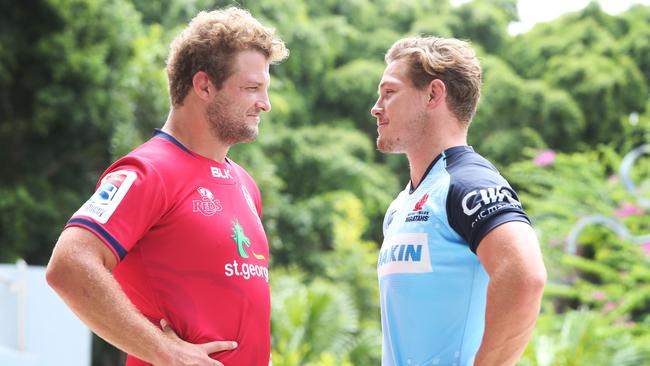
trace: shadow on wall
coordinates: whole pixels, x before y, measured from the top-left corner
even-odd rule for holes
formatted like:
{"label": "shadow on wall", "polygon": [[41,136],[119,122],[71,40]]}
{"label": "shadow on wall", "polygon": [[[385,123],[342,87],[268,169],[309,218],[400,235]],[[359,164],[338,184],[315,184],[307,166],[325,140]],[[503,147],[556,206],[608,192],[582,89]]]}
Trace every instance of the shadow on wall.
{"label": "shadow on wall", "polygon": [[91,358],[91,332],[67,307],[63,302],[48,286],[45,279],[45,266],[29,266],[20,259],[16,264],[0,264],[0,365],[7,366],[45,365],[52,366],[89,366]]}

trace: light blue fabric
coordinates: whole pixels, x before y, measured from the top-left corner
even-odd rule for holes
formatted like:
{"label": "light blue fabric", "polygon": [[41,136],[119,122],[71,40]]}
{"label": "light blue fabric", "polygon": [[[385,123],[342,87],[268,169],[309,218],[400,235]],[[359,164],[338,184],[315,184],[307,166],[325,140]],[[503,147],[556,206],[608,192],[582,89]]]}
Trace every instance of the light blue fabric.
{"label": "light blue fabric", "polygon": [[471,366],[483,336],[487,286],[489,278],[478,258],[470,249],[468,244],[450,225],[447,213],[447,201],[451,178],[446,168],[446,160],[443,155],[434,165],[416,190],[410,195],[408,185],[391,204],[384,219],[384,240],[379,256],[377,269],[379,278],[382,328],[383,333],[382,366],[404,365],[413,366],[443,365],[448,366]]}

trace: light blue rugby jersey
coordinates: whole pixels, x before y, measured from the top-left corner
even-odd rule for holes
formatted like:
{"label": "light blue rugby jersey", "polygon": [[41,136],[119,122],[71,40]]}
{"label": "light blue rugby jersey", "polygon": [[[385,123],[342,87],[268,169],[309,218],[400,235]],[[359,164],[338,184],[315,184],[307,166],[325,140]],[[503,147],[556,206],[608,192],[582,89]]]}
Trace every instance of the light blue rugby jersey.
{"label": "light blue rugby jersey", "polygon": [[519,202],[516,194],[494,166],[468,146],[458,146],[447,149],[432,162],[419,186],[412,192],[409,183],[388,208],[383,224],[384,240],[379,256],[377,269],[379,278],[382,330],[382,365],[428,366],[432,365],[471,366],[483,336],[487,288],[489,277],[475,253],[479,243],[490,230],[503,223],[510,221],[530,222]]}

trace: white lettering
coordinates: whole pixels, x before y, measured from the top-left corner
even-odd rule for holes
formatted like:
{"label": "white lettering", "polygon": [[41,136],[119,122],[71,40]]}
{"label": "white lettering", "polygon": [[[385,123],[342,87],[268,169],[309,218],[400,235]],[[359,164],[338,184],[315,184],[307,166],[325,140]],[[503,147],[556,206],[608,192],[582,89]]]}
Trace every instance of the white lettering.
{"label": "white lettering", "polygon": [[224,274],[229,277],[235,276],[244,278],[246,280],[253,278],[263,278],[268,284],[269,278],[268,268],[264,266],[260,265],[245,263],[239,263],[235,260],[231,263],[227,263],[224,267]]}
{"label": "white lettering", "polygon": [[467,215],[469,216],[473,214],[481,207],[481,203],[477,203],[471,210],[467,206],[467,202],[469,198],[477,194],[476,191],[472,191],[474,192],[471,192],[466,195],[465,196],[462,201],[463,212]]}
{"label": "white lettering", "polygon": [[[506,189],[501,186],[497,186],[470,192],[464,196],[461,203],[464,212],[468,217],[474,214],[484,205],[485,205],[497,202],[502,202],[506,198],[510,204],[521,206],[521,203],[512,197],[511,193]],[[481,199],[471,208],[468,207],[468,199],[480,193]]]}
{"label": "white lettering", "polygon": [[229,169],[223,169],[216,167],[210,167],[211,171],[213,177],[224,179],[233,179],[232,175],[230,173]]}

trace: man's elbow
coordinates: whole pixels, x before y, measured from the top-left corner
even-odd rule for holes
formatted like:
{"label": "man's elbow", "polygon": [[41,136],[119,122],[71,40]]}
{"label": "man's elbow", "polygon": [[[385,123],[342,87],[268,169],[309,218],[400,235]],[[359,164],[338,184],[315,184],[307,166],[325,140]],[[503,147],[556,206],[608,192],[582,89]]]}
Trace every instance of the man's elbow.
{"label": "man's elbow", "polygon": [[524,274],[523,286],[526,290],[526,291],[535,296],[541,297],[547,280],[547,273],[543,263],[536,268],[532,270],[527,271],[525,275]]}
{"label": "man's elbow", "polygon": [[53,256],[47,266],[45,274],[46,280],[49,286],[58,293],[61,289],[65,287],[66,279],[65,273],[69,272],[66,268],[66,264],[60,260],[54,257]]}
{"label": "man's elbow", "polygon": [[69,252],[64,250],[60,251],[55,250],[46,268],[45,277],[48,284],[52,289],[60,295],[62,295],[74,289],[77,280],[83,277],[83,262],[81,259],[82,255],[67,255]]}

